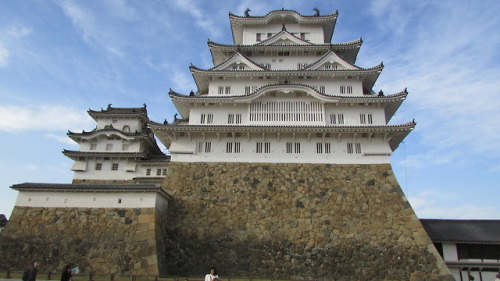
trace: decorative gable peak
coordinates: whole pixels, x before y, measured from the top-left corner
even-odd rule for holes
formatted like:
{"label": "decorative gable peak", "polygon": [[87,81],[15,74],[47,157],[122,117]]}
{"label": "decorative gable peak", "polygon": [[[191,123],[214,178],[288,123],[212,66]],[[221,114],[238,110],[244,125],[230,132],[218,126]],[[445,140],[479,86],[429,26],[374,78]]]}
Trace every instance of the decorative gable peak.
{"label": "decorative gable peak", "polygon": [[278,33],[271,37],[255,45],[312,45],[312,43],[297,37],[286,30],[285,25],[283,25],[283,29]]}
{"label": "decorative gable peak", "polygon": [[211,70],[235,71],[248,70],[263,70],[265,69],[261,66],[255,63],[240,53],[238,52],[226,61],[219,65],[212,68]]}
{"label": "decorative gable peak", "polygon": [[360,68],[347,62],[341,58],[333,51],[328,51],[322,58],[315,62],[309,65],[304,67],[304,69],[311,70],[358,70],[362,68]]}

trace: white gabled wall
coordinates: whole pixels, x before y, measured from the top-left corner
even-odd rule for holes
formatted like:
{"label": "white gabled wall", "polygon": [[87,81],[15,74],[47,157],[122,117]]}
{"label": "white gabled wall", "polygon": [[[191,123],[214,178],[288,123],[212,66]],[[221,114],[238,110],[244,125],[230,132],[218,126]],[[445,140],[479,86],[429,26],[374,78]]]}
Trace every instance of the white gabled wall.
{"label": "white gabled wall", "polygon": [[108,118],[99,118],[97,121],[97,128],[98,130],[103,129],[107,126],[108,126],[112,125],[115,129],[119,130],[123,130],[126,126],[128,126],[131,133],[134,133],[135,131],[140,132],[144,131],[143,122],[142,120],[135,118],[126,118],[110,117]]}

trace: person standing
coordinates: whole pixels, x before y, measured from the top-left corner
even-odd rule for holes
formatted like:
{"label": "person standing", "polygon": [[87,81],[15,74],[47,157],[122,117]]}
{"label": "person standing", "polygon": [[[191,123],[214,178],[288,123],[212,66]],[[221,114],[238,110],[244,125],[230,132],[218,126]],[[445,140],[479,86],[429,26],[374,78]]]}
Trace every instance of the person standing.
{"label": "person standing", "polygon": [[217,272],[215,267],[211,267],[209,274],[208,273],[205,277],[205,281],[219,281],[219,276],[218,278]]}
{"label": "person standing", "polygon": [[71,270],[71,266],[70,265],[66,265],[62,272],[61,279],[61,281],[70,281],[72,276]]}
{"label": "person standing", "polygon": [[36,278],[38,270],[40,267],[40,266],[39,262],[35,262],[32,269],[30,271],[28,275],[28,281],[36,281]]}

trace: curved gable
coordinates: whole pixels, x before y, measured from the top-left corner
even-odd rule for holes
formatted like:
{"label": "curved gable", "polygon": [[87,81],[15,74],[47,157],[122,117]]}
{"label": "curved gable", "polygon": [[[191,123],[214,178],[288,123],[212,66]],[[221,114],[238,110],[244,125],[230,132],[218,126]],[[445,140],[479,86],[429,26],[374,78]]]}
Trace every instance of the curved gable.
{"label": "curved gable", "polygon": [[285,30],[283,30],[271,37],[255,45],[312,45],[312,43],[308,42],[297,37]]}
{"label": "curved gable", "polygon": [[236,70],[263,70],[265,69],[261,66],[255,63],[240,53],[238,51],[237,53],[227,60],[219,65],[212,68],[211,70],[229,70],[227,71]]}
{"label": "curved gable", "polygon": [[310,70],[335,70],[339,69],[348,70],[360,70],[361,68],[347,62],[341,58],[333,51],[329,51],[329,52],[325,54],[322,58],[306,67],[305,69]]}
{"label": "curved gable", "polygon": [[309,96],[317,100],[332,101],[332,99],[337,100],[339,99],[336,97],[334,98],[326,96],[320,93],[315,89],[310,86],[301,84],[296,84],[281,83],[277,84],[267,85],[258,89],[250,95],[244,96],[233,97],[235,101],[247,102],[256,100],[266,96],[282,97],[293,98],[295,99],[300,96]]}

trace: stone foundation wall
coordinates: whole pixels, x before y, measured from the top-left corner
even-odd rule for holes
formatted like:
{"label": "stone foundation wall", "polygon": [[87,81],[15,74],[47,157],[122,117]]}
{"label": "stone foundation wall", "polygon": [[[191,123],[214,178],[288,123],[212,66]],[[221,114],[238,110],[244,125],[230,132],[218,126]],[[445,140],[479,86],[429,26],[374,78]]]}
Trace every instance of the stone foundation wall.
{"label": "stone foundation wall", "polygon": [[216,266],[221,276],[244,276],[274,278],[342,280],[453,280],[449,272],[403,194],[389,164],[373,165],[283,164],[244,163],[182,163],[170,162],[168,175],[162,187],[174,197],[175,205],[170,208],[165,240],[166,268],[169,274],[190,275],[204,275],[212,265]]}
{"label": "stone foundation wall", "polygon": [[163,261],[159,261],[157,254],[157,242],[156,238],[161,230],[158,226],[158,219],[163,215],[153,208],[135,209],[102,209],[80,208],[39,208],[15,207],[5,230],[0,238],[0,255],[2,259],[0,266],[4,270],[23,270],[33,262],[38,261],[42,263],[42,271],[61,271],[64,265],[71,263],[78,266],[83,272],[127,274],[142,275],[156,275],[161,273]]}

